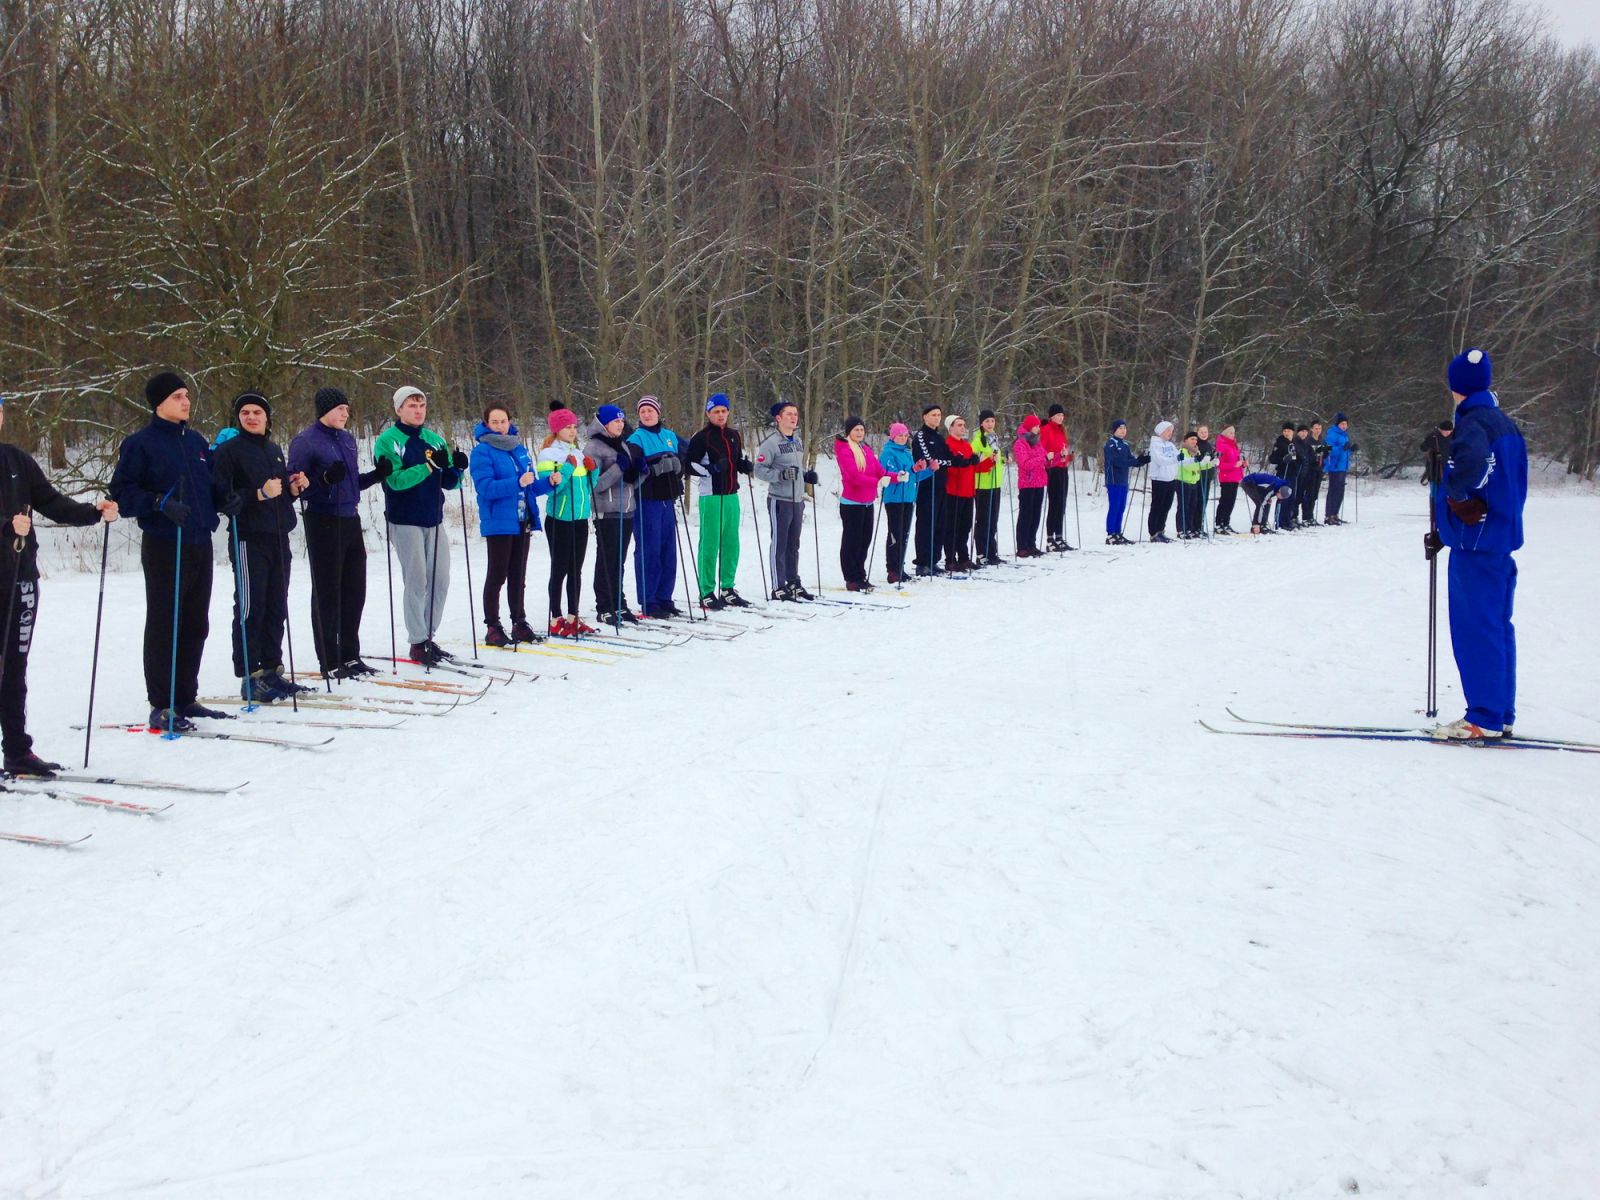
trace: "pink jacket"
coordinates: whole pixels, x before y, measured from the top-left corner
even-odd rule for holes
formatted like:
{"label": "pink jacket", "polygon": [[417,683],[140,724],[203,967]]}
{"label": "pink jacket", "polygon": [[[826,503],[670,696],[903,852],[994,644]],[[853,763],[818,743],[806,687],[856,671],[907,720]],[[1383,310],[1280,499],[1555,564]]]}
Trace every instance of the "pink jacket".
{"label": "pink jacket", "polygon": [[870,446],[863,442],[859,446],[863,461],[862,465],[857,465],[855,454],[849,441],[838,440],[835,444],[835,456],[841,476],[843,498],[851,503],[874,504],[879,496],[877,482],[887,474]]}
{"label": "pink jacket", "polygon": [[1223,483],[1240,483],[1244,474],[1244,462],[1238,445],[1235,440],[1224,435],[1219,435],[1216,444],[1219,459],[1218,472],[1218,482]]}
{"label": "pink jacket", "polygon": [[1027,432],[1039,430],[1040,420],[1035,414],[1025,418],[1021,427],[1022,432],[1015,441],[1011,449],[1018,487],[1022,489],[1035,489],[1047,487],[1046,450],[1042,444],[1030,446],[1025,436]]}

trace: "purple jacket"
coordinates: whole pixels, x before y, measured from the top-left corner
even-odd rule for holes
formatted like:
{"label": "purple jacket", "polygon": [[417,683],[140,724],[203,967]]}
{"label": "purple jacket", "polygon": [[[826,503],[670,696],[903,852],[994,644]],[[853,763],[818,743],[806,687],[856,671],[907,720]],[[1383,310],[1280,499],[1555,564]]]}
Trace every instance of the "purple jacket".
{"label": "purple jacket", "polygon": [[[348,431],[335,429],[315,421],[293,437],[289,448],[288,468],[291,473],[304,471],[311,484],[302,494],[306,511],[319,514],[352,517],[357,515],[361,487],[358,475],[356,440]],[[345,466],[345,477],[331,486],[322,482],[322,475],[330,465],[342,461]]]}

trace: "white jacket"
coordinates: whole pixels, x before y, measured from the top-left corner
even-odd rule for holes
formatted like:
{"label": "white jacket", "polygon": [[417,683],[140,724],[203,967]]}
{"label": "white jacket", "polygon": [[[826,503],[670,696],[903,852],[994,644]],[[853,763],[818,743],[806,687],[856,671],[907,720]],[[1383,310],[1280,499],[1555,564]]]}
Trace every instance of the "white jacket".
{"label": "white jacket", "polygon": [[1150,440],[1149,448],[1150,460],[1148,478],[1153,481],[1176,481],[1178,476],[1179,451],[1176,444],[1157,435],[1153,435]]}

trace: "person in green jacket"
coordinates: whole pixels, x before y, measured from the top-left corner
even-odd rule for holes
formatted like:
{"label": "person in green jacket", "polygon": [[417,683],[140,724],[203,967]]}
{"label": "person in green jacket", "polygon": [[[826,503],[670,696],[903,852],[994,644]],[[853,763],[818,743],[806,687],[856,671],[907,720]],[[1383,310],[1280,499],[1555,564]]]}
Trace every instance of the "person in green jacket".
{"label": "person in green jacket", "polygon": [[592,511],[592,488],[596,465],[577,445],[579,418],[569,409],[557,405],[547,417],[550,433],[543,443],[534,469],[553,488],[546,505],[545,530],[551,561],[548,591],[551,636],[572,637],[597,632],[578,616],[582,570],[588,543],[588,524]]}
{"label": "person in green jacket", "polygon": [[1192,539],[1204,536],[1202,479],[1207,471],[1215,470],[1215,459],[1202,453],[1199,447],[1199,433],[1190,430],[1185,436],[1179,453],[1178,472],[1179,495],[1178,516],[1180,538]]}
{"label": "person in green jacket", "polygon": [[450,555],[442,529],[444,492],[458,488],[469,461],[465,452],[454,448],[435,430],[425,427],[428,401],[421,389],[409,385],[398,388],[393,395],[396,421],[379,435],[374,446],[375,463],[389,462],[390,470],[383,483],[390,539],[400,565],[404,595],[404,618],[412,659],[433,666],[452,657],[433,641],[442,618],[450,580]]}
{"label": "person in green jacket", "polygon": [[980,459],[993,458],[994,464],[990,470],[976,473],[974,540],[978,561],[990,565],[999,565],[1003,562],[999,553],[998,528],[1005,472],[1003,449],[996,433],[997,418],[993,410],[985,409],[980,412],[977,430],[971,440],[975,452]]}

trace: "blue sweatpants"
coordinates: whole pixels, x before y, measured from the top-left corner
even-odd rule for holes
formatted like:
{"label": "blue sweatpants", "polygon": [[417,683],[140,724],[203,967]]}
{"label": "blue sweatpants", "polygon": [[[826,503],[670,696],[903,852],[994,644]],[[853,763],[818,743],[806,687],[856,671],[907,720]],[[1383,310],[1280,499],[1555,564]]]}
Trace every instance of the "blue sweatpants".
{"label": "blue sweatpants", "polygon": [[1467,705],[1466,719],[1486,730],[1499,730],[1515,721],[1516,649],[1512,617],[1517,568],[1510,554],[1466,551],[1451,548],[1448,565],[1448,602],[1452,645]]}
{"label": "blue sweatpants", "polygon": [[1106,488],[1109,506],[1106,521],[1106,532],[1107,536],[1120,534],[1128,495],[1128,485],[1108,485]]}
{"label": "blue sweatpants", "polygon": [[671,603],[677,582],[677,528],[674,502],[666,500],[641,500],[635,519],[636,546],[634,555],[637,595],[643,611],[650,612]]}

